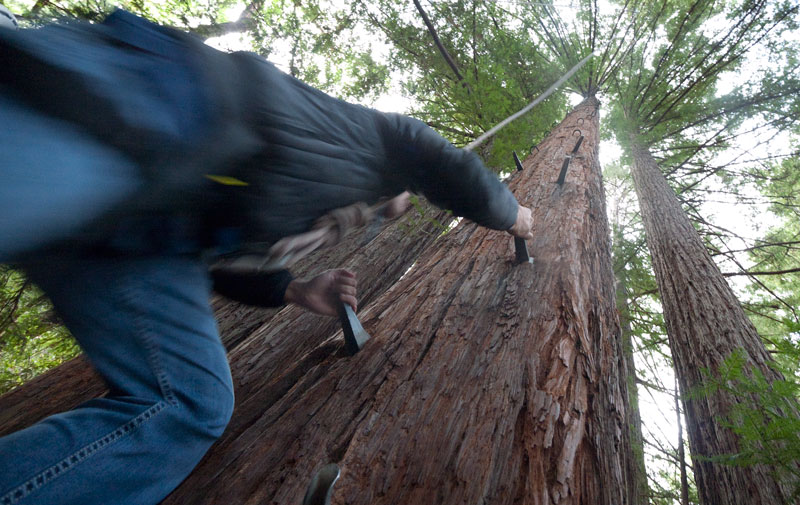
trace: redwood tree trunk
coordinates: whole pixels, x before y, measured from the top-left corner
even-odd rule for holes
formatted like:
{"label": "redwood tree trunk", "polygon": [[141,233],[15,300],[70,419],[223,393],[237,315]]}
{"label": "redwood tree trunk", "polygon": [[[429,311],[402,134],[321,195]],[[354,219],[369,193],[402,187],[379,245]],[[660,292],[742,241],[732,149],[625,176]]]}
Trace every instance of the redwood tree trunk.
{"label": "redwood tree trunk", "polygon": [[[372,301],[402,275],[425,248],[434,241],[439,232],[435,224],[412,225],[411,221],[417,217],[414,213],[401,221],[403,225],[395,224],[387,225],[369,244],[363,245],[364,231],[358,232],[334,248],[319,251],[302,260],[293,270],[296,276],[305,276],[331,268],[350,266],[355,267],[359,280],[359,300],[362,305]],[[22,429],[49,415],[68,410],[90,399],[105,394],[107,387],[82,354],[0,397],[0,436]],[[268,325],[280,310],[250,307],[216,296],[212,302],[223,342],[231,353],[250,336]],[[301,327],[282,328],[285,337],[294,339],[297,332],[302,331],[303,342],[315,342],[331,332],[337,323],[335,319],[308,315],[309,324]],[[450,218],[426,205],[422,208],[430,216],[445,223]],[[291,358],[297,360],[307,351],[298,348],[299,355]],[[232,367],[240,367],[244,365],[233,362]]]}
{"label": "redwood tree trunk", "polygon": [[[629,303],[629,292],[626,275],[624,270],[627,260],[620,247],[614,247],[612,251],[614,270],[616,278],[616,303],[620,320],[621,330],[621,338],[628,391],[627,417],[626,422],[628,427],[630,456],[628,462],[631,466],[628,471],[631,501],[632,505],[648,505],[650,493],[644,454],[644,443],[637,385],[637,374],[635,365],[633,343],[633,333]],[[617,222],[613,223],[615,246],[621,243],[623,239],[622,233]]]}
{"label": "redwood tree trunk", "polygon": [[[372,338],[354,358],[327,349],[341,346],[341,332],[333,333],[301,359],[278,329],[266,330],[263,343],[256,336],[237,349],[250,357],[233,360],[245,366],[237,371],[237,396],[247,389],[248,422],[232,426],[201,465],[164,503],[197,503],[276,504],[299,503],[314,471],[329,462],[338,462],[343,471],[332,501],[337,504],[587,504],[628,505],[625,407],[627,392],[616,311],[604,199],[597,154],[597,101],[591,98],[576,108],[525,163],[527,170],[515,176],[510,185],[521,201],[533,208],[537,236],[529,245],[535,264],[515,264],[512,237],[464,222],[421,258],[410,272],[360,314]],[[561,188],[555,182],[564,159],[577,142],[576,127],[586,136]],[[281,382],[289,374],[291,388]]]}
{"label": "redwood tree trunk", "polygon": [[642,424],[639,406],[639,397],[637,387],[637,375],[633,352],[633,334],[629,318],[630,313],[626,306],[627,300],[618,294],[617,305],[619,307],[622,331],[621,337],[628,389],[627,425],[630,438],[629,444],[631,453],[629,463],[631,467],[629,471],[632,501],[632,505],[648,505],[650,492],[644,454],[644,440],[642,432]]}
{"label": "redwood tree trunk", "polygon": [[[770,358],[759,336],[707,251],[649,152],[633,139],[633,176],[662,302],[671,351],[682,392],[687,393],[697,390],[704,383],[703,370],[715,372],[725,359],[736,351],[744,353],[747,367],[757,368],[769,381],[779,379],[780,375],[769,367]],[[736,436],[720,422],[720,416],[724,416],[736,403],[748,403],[757,408],[753,398],[721,392],[705,396],[686,394],[682,397],[697,487],[702,503],[710,505],[773,505],[787,502],[791,494],[791,483],[777,481],[770,468],[763,465],[735,467],[710,462],[705,458],[739,452]]]}

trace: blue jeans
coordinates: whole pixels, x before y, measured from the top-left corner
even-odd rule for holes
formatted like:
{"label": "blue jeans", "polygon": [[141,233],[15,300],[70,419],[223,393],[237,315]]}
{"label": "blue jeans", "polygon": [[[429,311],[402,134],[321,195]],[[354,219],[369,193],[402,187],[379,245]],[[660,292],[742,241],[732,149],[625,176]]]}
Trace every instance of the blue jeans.
{"label": "blue jeans", "polygon": [[54,415],[30,427],[0,439],[0,504],[154,504],[161,500],[185,478],[224,429],[233,410],[233,388],[225,351],[220,341],[208,300],[210,284],[204,265],[194,257],[177,255],[123,258],[81,258],[42,262],[25,266],[32,279],[42,287],[111,390],[107,396],[90,401],[69,412]]}
{"label": "blue jeans", "polygon": [[[0,86],[0,123],[3,129],[3,144],[0,150],[0,262],[16,261],[45,292],[110,389],[109,394],[0,439],[0,504],[153,504],[161,500],[185,478],[224,429],[233,410],[233,393],[229,367],[208,302],[210,283],[205,266],[199,259],[200,240],[192,227],[166,220],[155,223],[115,222],[117,232],[106,245],[119,254],[115,258],[89,253],[57,253],[65,243],[91,234],[110,212],[143,192],[147,185],[142,169],[127,154],[104,144],[82,127],[48,116],[14,98],[15,94]],[[190,86],[192,73],[170,59],[176,42],[145,28],[131,32],[132,15],[121,13],[116,16],[116,30],[148,43],[145,49],[113,52],[118,45],[91,48],[66,30],[32,31],[27,44],[39,44],[65,68],[81,68],[107,92],[129,123],[162,133],[166,151],[194,140],[192,126],[204,124],[197,90]],[[123,86],[112,86],[102,79],[128,72]],[[67,33],[61,44],[45,38]],[[143,58],[146,51],[160,53],[162,58]]]}

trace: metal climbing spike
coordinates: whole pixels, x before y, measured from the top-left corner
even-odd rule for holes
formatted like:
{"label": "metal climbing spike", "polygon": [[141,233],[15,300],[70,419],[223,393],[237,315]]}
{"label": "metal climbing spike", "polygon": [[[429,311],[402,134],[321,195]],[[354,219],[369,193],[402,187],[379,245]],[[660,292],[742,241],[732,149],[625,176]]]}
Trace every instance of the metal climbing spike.
{"label": "metal climbing spike", "polygon": [[523,171],[523,167],[521,162],[516,152],[512,151],[513,158],[515,162],[517,170],[519,171]]}
{"label": "metal climbing spike", "polygon": [[330,505],[333,487],[340,475],[340,470],[338,465],[332,463],[324,466],[316,472],[311,481],[303,500],[303,505]]}
{"label": "metal climbing spike", "polygon": [[530,257],[525,240],[519,237],[515,237],[514,240],[515,244],[516,260],[517,263],[533,263],[533,259]]}
{"label": "metal climbing spike", "polygon": [[[515,255],[516,263],[532,263],[533,261],[528,252],[526,243],[524,239],[517,237],[514,238],[515,250]],[[512,151],[513,158],[515,162],[518,171],[523,171],[523,167],[516,152]]]}
{"label": "metal climbing spike", "polygon": [[339,303],[339,318],[343,330],[345,342],[345,349],[349,355],[354,355],[361,350],[365,343],[369,340],[370,336],[363,328],[354,311],[347,303]]}
{"label": "metal climbing spike", "polygon": [[566,173],[570,163],[571,157],[567,156],[564,161],[556,184],[561,185],[565,182],[565,179]]}
{"label": "metal climbing spike", "polygon": [[576,154],[581,145],[582,141],[584,140],[584,136],[582,135],[581,135],[578,140],[573,150],[572,149],[572,154]]}
{"label": "metal climbing spike", "polygon": [[580,135],[572,151],[566,156],[561,169],[557,182],[558,185],[562,185],[565,181],[566,174],[571,160],[577,153],[581,145],[584,138],[580,130],[576,129],[572,133],[578,132]]}

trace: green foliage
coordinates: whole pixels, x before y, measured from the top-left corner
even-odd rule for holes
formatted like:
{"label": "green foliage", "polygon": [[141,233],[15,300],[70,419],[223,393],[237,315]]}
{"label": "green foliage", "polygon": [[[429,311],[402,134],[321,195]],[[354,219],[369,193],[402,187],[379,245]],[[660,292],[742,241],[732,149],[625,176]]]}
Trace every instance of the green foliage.
{"label": "green foliage", "polygon": [[[775,469],[778,478],[787,478],[794,482],[800,482],[800,420],[797,416],[797,400],[800,395],[800,385],[795,375],[788,379],[767,378],[758,368],[749,365],[744,353],[739,350],[726,358],[715,373],[708,370],[703,371],[705,379],[703,387],[692,393],[696,398],[725,393],[744,400],[733,404],[728,412],[721,414],[722,424],[738,435],[739,451],[733,454],[716,455],[705,459],[726,465],[739,466],[765,465]],[[794,498],[800,497],[800,484],[796,485]],[[777,364],[769,364],[777,372],[783,372]]]}
{"label": "green foliage", "polygon": [[[448,225],[438,220],[431,215],[433,211],[431,205],[424,205],[418,195],[410,194],[410,202],[414,211],[408,214],[410,217],[404,222],[399,225],[404,234],[411,235],[422,232],[422,227],[426,224],[432,224],[439,233],[444,234],[450,229]],[[448,217],[452,217],[452,211],[447,211]]]}
{"label": "green foliage", "polygon": [[748,270],[765,274],[755,276],[748,287],[749,300],[745,306],[752,320],[779,362],[797,367],[797,354],[793,352],[800,336],[800,315],[796,310],[800,305],[800,208],[796,196],[800,190],[800,157],[790,157],[779,163],[773,163],[756,168],[751,168],[749,172],[758,189],[770,203],[769,209],[773,219],[764,234],[748,252],[750,263]]}
{"label": "green foliage", "polygon": [[[418,103],[410,114],[426,122],[457,145],[465,145],[496,124],[529,103],[561,75],[559,68],[549,63],[533,40],[494,2],[449,2],[432,4],[428,13],[439,37],[456,66],[455,70],[450,67],[436,46],[420,15],[412,4],[383,0],[375,2],[358,2],[358,12],[377,36],[388,39],[392,44],[388,61],[392,70],[399,73],[404,92]],[[563,118],[566,104],[564,95],[552,97],[541,104],[531,113],[511,124],[477,151],[489,165],[500,171],[512,168],[511,150],[526,154],[530,147],[541,141],[552,126]]]}
{"label": "green foliage", "polygon": [[79,353],[79,348],[66,329],[59,324],[46,297],[20,273],[6,266],[0,265],[0,394],[73,357]]}
{"label": "green foliage", "polygon": [[284,63],[290,74],[317,88],[344,99],[355,100],[373,99],[387,91],[389,82],[389,67],[375,58],[372,44],[362,36],[358,19],[352,11],[324,0],[305,2],[292,2],[285,0],[267,1],[254,19],[255,23],[251,32],[253,50],[263,56]]}
{"label": "green foliage", "polygon": [[718,96],[717,87],[724,75],[730,76],[741,67],[749,50],[772,48],[768,55],[783,53],[793,54],[793,50],[782,42],[782,35],[795,26],[792,18],[797,6],[748,1],[724,3],[711,0],[700,0],[689,5],[678,2],[668,2],[673,8],[658,12],[653,19],[659,28],[629,56],[627,67],[615,77],[618,110],[613,115],[619,142],[627,146],[630,133],[636,133],[640,140],[666,153],[661,166],[676,166],[699,154],[701,158],[696,164],[703,165],[713,152],[728,146],[731,131],[745,119],[764,109],[767,103],[784,94],[768,92],[766,88],[789,90],[793,87],[792,71],[780,72],[782,79],[776,79],[774,70],[756,67],[749,72],[749,81],[723,96]]}
{"label": "green foliage", "polygon": [[273,60],[294,76],[313,86],[343,99],[360,101],[374,99],[389,88],[389,68],[375,57],[372,44],[358,34],[363,31],[358,25],[358,20],[350,10],[327,0],[300,2],[281,0],[254,1],[246,5],[244,11],[239,15],[242,5],[239,0],[209,0],[202,2],[191,0],[166,0],[162,2],[149,2],[141,0],[65,0],[61,2],[30,2],[13,0],[7,4],[19,16],[23,24],[36,25],[64,18],[76,18],[99,22],[116,8],[122,8],[164,25],[187,31],[205,39],[239,33],[246,48]]}

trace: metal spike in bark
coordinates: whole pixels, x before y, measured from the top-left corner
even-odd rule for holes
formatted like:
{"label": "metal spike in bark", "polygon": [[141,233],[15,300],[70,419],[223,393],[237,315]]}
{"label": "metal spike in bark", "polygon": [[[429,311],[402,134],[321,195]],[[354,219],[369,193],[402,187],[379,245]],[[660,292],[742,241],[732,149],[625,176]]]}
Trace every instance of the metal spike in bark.
{"label": "metal spike in bark", "polygon": [[[581,144],[584,139],[584,136],[581,134],[571,154],[577,154],[579,147],[580,149]],[[581,131],[579,130],[574,130],[577,131]]]}
{"label": "metal spike in bark", "polygon": [[512,151],[513,158],[515,162],[517,170],[519,171],[523,171],[523,167],[519,158],[516,152]]}
{"label": "metal spike in bark", "polygon": [[559,176],[557,180],[557,184],[562,186],[565,181],[565,178],[567,170],[569,166],[571,158],[570,156],[567,156],[563,162]]}
{"label": "metal spike in bark", "polygon": [[557,182],[558,185],[562,185],[565,181],[565,176],[571,160],[577,153],[584,139],[584,137],[579,129],[575,129],[573,133],[577,131],[580,135],[579,139],[571,152],[566,156],[561,169]]}
{"label": "metal spike in bark", "polygon": [[518,263],[533,263],[533,258],[529,254],[527,249],[527,245],[524,239],[515,236],[514,243],[515,241],[516,261]]}
{"label": "metal spike in bark", "polygon": [[337,464],[328,464],[316,472],[309,485],[303,501],[303,505],[330,505],[331,498],[334,484],[338,479],[340,475],[340,470]]}
{"label": "metal spike in bark", "polygon": [[[532,263],[533,261],[528,252],[526,243],[524,239],[517,237],[514,238],[516,263]],[[524,169],[520,160],[516,152],[512,150],[512,155],[519,173],[524,170]]]}
{"label": "metal spike in bark", "polygon": [[339,308],[339,317],[342,327],[344,335],[346,352],[351,355],[355,355],[364,345],[370,336],[363,328],[352,308],[347,303],[340,303]]}

